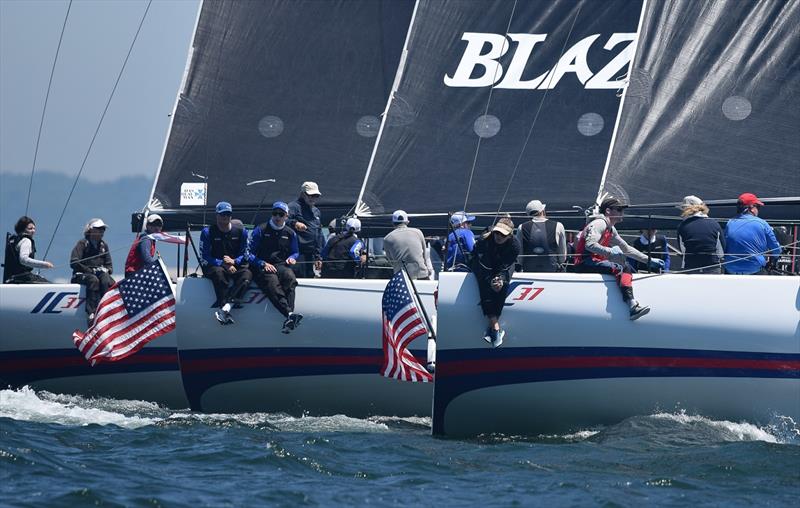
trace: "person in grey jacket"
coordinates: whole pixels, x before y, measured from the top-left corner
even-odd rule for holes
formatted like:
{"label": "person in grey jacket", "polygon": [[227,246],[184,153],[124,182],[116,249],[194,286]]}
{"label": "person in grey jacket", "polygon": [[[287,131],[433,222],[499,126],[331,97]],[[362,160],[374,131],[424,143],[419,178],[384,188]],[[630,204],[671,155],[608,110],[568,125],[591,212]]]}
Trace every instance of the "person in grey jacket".
{"label": "person in grey jacket", "polygon": [[433,275],[432,264],[423,233],[418,229],[408,227],[409,221],[408,214],[402,210],[398,210],[393,213],[392,219],[395,229],[384,237],[384,251],[388,259],[392,263],[395,274],[405,267],[409,277],[416,279],[430,279]]}
{"label": "person in grey jacket", "polygon": [[107,226],[100,218],[92,218],[83,229],[84,237],[77,242],[70,255],[70,265],[73,270],[72,282],[86,286],[86,295],[85,308],[88,326],[93,324],[98,304],[102,297],[115,282],[111,275],[113,267],[108,245],[103,238]]}

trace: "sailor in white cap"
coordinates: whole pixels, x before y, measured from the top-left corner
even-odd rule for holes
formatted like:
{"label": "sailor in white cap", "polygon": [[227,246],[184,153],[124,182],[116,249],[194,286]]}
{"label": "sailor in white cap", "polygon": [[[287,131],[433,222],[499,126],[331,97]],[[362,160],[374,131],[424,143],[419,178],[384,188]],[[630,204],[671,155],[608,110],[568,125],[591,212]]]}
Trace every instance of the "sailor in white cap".
{"label": "sailor in white cap", "polygon": [[316,202],[322,196],[317,183],[310,181],[302,183],[299,197],[288,204],[289,212],[287,223],[297,234],[300,256],[297,263],[292,267],[297,277],[306,278],[313,278],[316,271],[321,270],[321,251],[325,243],[322,231],[321,212],[316,206]]}
{"label": "sailor in white cap", "polygon": [[70,265],[73,271],[72,282],[86,286],[85,310],[87,315],[88,327],[93,324],[95,313],[100,299],[115,282],[111,275],[113,269],[112,260],[107,243],[102,239],[107,227],[103,220],[98,218],[93,218],[88,221],[83,230],[83,238],[77,242],[70,255]]}
{"label": "sailor in white cap", "polygon": [[566,260],[567,244],[564,226],[560,222],[548,219],[546,215],[546,204],[539,200],[531,200],[526,207],[526,211],[532,220],[523,223],[518,227],[516,235],[522,250],[521,263],[523,272],[559,272]]}
{"label": "sailor in white cap", "polygon": [[682,270],[689,270],[688,274],[707,273],[713,273],[718,274],[722,272],[721,263],[725,250],[725,237],[721,227],[716,220],[708,216],[709,208],[699,197],[692,195],[685,197],[679,206],[683,220],[677,229],[677,236],[680,250],[683,256]]}
{"label": "sailor in white cap", "polygon": [[356,278],[357,271],[366,264],[366,256],[363,243],[357,236],[361,229],[361,223],[359,219],[352,217],[347,219],[342,232],[337,234],[328,241],[321,253],[323,259],[322,278]]}
{"label": "sailor in white cap", "polygon": [[392,263],[395,274],[405,267],[409,277],[416,279],[430,279],[433,275],[433,271],[429,253],[423,233],[419,229],[407,227],[410,221],[407,213],[403,210],[396,210],[391,217],[394,225],[394,230],[384,237],[384,251],[388,260]]}
{"label": "sailor in white cap", "polygon": [[459,211],[450,216],[450,221],[453,231],[449,233],[447,240],[447,250],[445,266],[447,270],[464,271],[468,270],[468,256],[472,252],[475,242],[475,237],[470,227],[471,223],[475,220],[475,216],[468,215],[463,211]]}
{"label": "sailor in white cap", "polygon": [[153,263],[157,261],[156,248],[156,241],[151,235],[161,233],[163,226],[163,220],[159,214],[149,214],[145,221],[145,231],[139,234],[130,249],[125,264],[125,277],[127,277],[144,266]]}

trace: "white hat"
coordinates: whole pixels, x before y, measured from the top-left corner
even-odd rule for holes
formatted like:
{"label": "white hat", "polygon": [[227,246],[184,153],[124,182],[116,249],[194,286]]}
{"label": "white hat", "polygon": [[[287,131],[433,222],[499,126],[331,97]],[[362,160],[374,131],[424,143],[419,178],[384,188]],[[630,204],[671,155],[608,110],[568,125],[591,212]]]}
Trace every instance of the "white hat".
{"label": "white hat", "polygon": [[92,218],[87,224],[87,229],[105,228],[109,227],[107,225],[102,219],[98,218]]}
{"label": "white hat", "polygon": [[160,215],[156,214],[149,214],[146,220],[147,225],[155,222],[158,221],[164,222]]}
{"label": "white hat", "polygon": [[358,232],[361,230],[361,222],[359,219],[352,217],[354,218],[348,218],[345,225],[345,230],[349,231],[350,230],[352,229],[353,231]]}
{"label": "white hat", "polygon": [[545,210],[546,205],[539,200],[532,200],[527,204],[526,209],[526,213],[530,215],[539,213]]}
{"label": "white hat", "polygon": [[392,222],[396,224],[399,223],[408,223],[409,221],[408,214],[403,210],[396,210],[392,215]]}
{"label": "white hat", "polygon": [[702,199],[698,197],[693,195],[688,196],[684,197],[682,203],[675,208],[684,209],[691,207],[691,206],[702,205],[703,203]]}
{"label": "white hat", "polygon": [[321,196],[321,193],[317,184],[317,183],[310,181],[306,181],[301,186],[301,191],[306,194],[312,196]]}

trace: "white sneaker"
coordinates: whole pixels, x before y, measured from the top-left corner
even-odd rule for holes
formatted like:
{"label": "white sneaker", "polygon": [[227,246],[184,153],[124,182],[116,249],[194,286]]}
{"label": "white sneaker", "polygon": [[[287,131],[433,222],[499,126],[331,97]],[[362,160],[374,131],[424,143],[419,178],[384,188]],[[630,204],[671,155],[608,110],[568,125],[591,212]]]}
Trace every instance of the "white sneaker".
{"label": "white sneaker", "polygon": [[499,330],[493,331],[493,336],[492,345],[495,349],[503,344],[503,339],[505,335],[505,331],[501,329]]}
{"label": "white sneaker", "polygon": [[225,312],[221,309],[214,311],[214,315],[216,319],[221,325],[225,325],[229,324],[228,320],[230,316]]}

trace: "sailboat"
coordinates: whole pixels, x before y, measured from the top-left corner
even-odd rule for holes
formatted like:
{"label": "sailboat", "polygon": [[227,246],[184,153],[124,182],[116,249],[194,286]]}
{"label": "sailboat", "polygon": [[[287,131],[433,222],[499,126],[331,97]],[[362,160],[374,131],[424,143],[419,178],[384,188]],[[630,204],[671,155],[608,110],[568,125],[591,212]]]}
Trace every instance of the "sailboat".
{"label": "sailboat", "polygon": [[[361,217],[366,235],[382,236],[394,209],[410,211],[413,225],[440,229],[450,211],[467,210],[489,224],[497,215],[522,209],[531,198],[543,199],[568,227],[578,228],[586,221],[583,211],[608,193],[632,203],[631,228],[675,223],[674,205],[686,194],[700,194],[719,216],[732,215],[730,198],[748,190],[766,201],[765,219],[798,223],[797,132],[800,116],[792,97],[798,82],[798,39],[791,34],[800,19],[799,3],[760,3],[537,0],[452,2],[421,0],[411,2],[204,2],[159,173],[145,213],[159,213],[174,230],[194,232],[213,215],[208,204],[227,199],[246,224],[264,221],[263,203],[294,197],[304,179],[319,182],[328,219],[348,212]],[[400,383],[377,375],[382,360],[380,299],[386,281],[300,279],[296,306],[307,318],[291,335],[280,334],[280,317],[256,289],[249,290],[235,326],[220,328],[212,318],[213,292],[209,281],[189,275],[178,279],[175,340],[182,384],[191,408],[206,411],[285,411],[293,413],[431,415],[435,435],[463,436],[489,432],[537,433],[585,428],[657,409],[681,409],[733,420],[767,421],[776,414],[800,420],[800,282],[799,278],[664,274],[640,275],[635,282],[637,297],[654,309],[645,319],[630,323],[610,277],[568,274],[515,274],[501,321],[508,334],[501,349],[486,348],[474,277],[463,273],[441,273],[439,281],[417,281],[423,307],[436,318],[436,382]],[[181,187],[206,189],[207,204],[181,206]],[[412,352],[424,358],[425,343],[418,338]]]}

